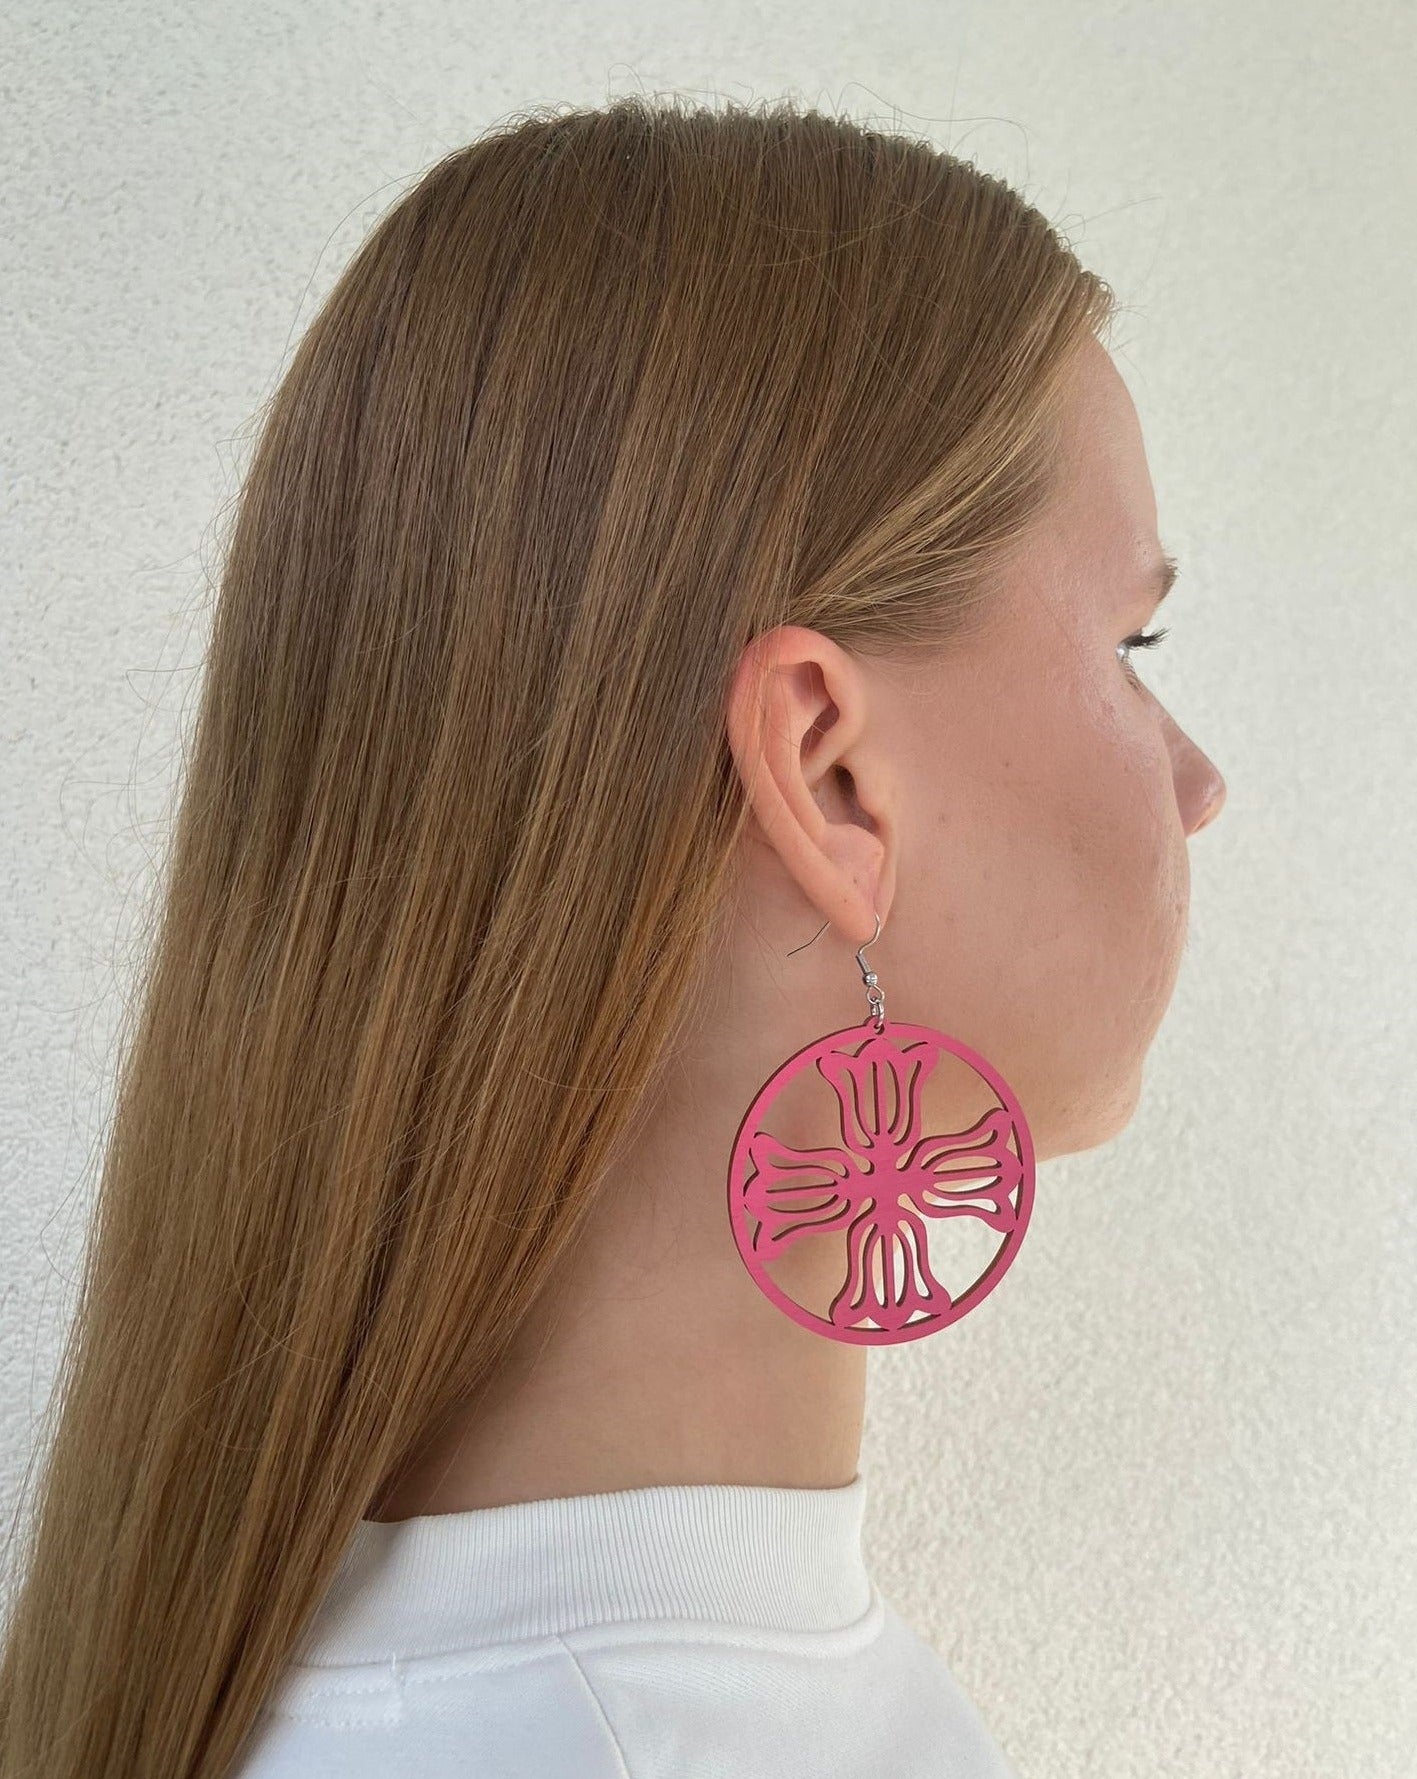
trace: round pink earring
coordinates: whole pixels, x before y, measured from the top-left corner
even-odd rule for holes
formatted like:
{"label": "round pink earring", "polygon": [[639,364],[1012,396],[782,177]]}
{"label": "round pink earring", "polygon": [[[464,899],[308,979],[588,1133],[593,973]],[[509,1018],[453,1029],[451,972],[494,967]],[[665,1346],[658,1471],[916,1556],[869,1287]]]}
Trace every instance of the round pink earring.
{"label": "round pink earring", "polygon": [[[885,996],[862,954],[881,934],[879,913],[874,936],[855,952],[871,1009],[861,1023],[821,1037],[789,1058],[764,1083],[743,1117],[732,1150],[728,1178],[728,1210],[736,1246],[751,1276],[766,1296],[798,1324],[835,1341],[873,1345],[913,1340],[954,1323],[984,1300],[1011,1264],[1026,1231],[1033,1200],[1035,1165],[1031,1136],[1017,1099],[997,1071],[968,1046],[930,1027],[885,1020]],[[920,1089],[944,1054],[958,1059],[986,1085],[996,1103],[962,1133],[921,1134]],[[801,1238],[837,1235],[844,1249],[844,1280],[824,1317],[788,1295],[767,1269]],[[842,1145],[796,1150],[771,1133],[772,1111],[796,1079],[812,1066],[835,1095]],[[959,1217],[976,1220],[1003,1237],[984,1269],[959,1295],[951,1296],[930,1264],[926,1219],[953,1230]]]}

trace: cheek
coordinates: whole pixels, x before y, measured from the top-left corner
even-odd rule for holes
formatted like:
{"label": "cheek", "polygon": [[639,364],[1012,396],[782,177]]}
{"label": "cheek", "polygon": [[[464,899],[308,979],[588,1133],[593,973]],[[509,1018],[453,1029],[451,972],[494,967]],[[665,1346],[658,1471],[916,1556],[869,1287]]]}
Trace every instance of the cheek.
{"label": "cheek", "polygon": [[914,860],[904,858],[900,891],[910,895],[912,870],[920,873],[955,962],[974,951],[997,972],[1052,976],[1060,993],[1079,993],[1089,982],[1124,974],[1135,992],[1148,964],[1173,951],[1186,900],[1186,856],[1164,733],[1151,701],[1117,671],[1115,685],[1083,655],[1028,678],[979,676],[919,711],[909,750],[919,767],[909,798],[924,819]]}
{"label": "cheek", "polygon": [[1134,691],[1135,709],[1123,708],[1100,733],[1089,788],[1077,804],[1085,822],[1078,841],[1091,876],[1091,938],[1093,954],[1088,967],[1107,1047],[1119,1060],[1140,1057],[1158,1027],[1175,984],[1184,939],[1189,885],[1189,859],[1178,811],[1166,741],[1149,700]]}
{"label": "cheek", "polygon": [[1164,735],[1144,694],[1123,681],[1114,689],[1095,683],[1054,682],[1021,707],[1007,746],[1001,746],[985,779],[989,792],[982,815],[994,814],[989,875],[998,904],[1037,963],[1042,947],[1064,993],[1120,982],[1143,1001],[1164,988],[1185,910],[1185,856]]}
{"label": "cheek", "polygon": [[1070,802],[1078,818],[1077,846],[1087,861],[1098,905],[1132,933],[1143,951],[1166,946],[1173,931],[1178,903],[1178,866],[1184,862],[1184,839],[1179,824],[1166,739],[1146,696],[1127,686],[1122,697],[1105,707],[1105,720],[1090,729],[1074,763],[1082,769],[1075,774]]}

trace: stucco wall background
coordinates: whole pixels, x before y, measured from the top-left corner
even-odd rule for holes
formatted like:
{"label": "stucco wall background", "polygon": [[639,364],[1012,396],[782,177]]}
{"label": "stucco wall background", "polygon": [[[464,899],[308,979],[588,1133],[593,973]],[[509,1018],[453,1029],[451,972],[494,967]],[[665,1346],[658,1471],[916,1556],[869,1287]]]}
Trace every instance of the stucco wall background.
{"label": "stucco wall background", "polygon": [[1414,10],[1405,3],[1078,4],[898,4],[883,16],[836,0],[562,7],[451,3],[81,7],[28,0],[5,9],[3,136],[3,708],[0,1158],[0,1487],[16,1502],[72,1298],[134,925],[163,842],[179,734],[198,686],[211,526],[241,473],[239,433],[274,386],[290,347],[367,227],[429,161],[520,106],[641,90],[764,99],[787,91],[929,136],[1021,186],[1122,294],[1114,352],[1142,415],[1164,539],[1183,562],[1166,646],[1138,666],[1228,778],[1227,808],[1194,842],[1190,945],[1135,1120],[1107,1148],[1043,1165],[1029,1240],[989,1303],[937,1338],[874,1353],[865,1446],[868,1550],[885,1590],[941,1651],[1025,1779],[1409,1779],[1417,1769],[1417,1212],[1414,1208],[1414,462]]}

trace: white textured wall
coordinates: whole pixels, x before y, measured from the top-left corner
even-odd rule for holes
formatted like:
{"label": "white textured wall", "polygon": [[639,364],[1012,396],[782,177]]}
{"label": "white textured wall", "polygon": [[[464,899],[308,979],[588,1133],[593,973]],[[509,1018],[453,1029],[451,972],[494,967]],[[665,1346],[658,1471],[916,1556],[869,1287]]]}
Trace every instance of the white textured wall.
{"label": "white textured wall", "polygon": [[1192,940],[1134,1124],[1107,1149],[1044,1166],[1029,1241],[987,1306],[938,1338],[875,1354],[864,1465],[873,1486],[867,1538],[884,1587],[939,1646],[1026,1779],[1411,1779],[1417,1768],[1417,1447],[1414,1423],[1414,717],[1414,11],[1404,0],[1338,9],[1304,0],[1188,5],[909,1],[881,13],[839,0],[563,7],[547,4],[72,6],[11,0],[4,17],[3,185],[4,691],[0,1385],[3,1486],[12,1503],[51,1377],[79,1249],[133,924],[162,835],[177,732],[197,685],[211,525],[240,468],[237,437],[363,229],[430,160],[518,106],[640,89],[761,98],[788,91],[919,131],[1011,178],[1068,232],[1129,305],[1115,345],[1147,435],[1164,539],[1184,562],[1167,644],[1142,669],[1228,776],[1228,808],[1194,843]]}

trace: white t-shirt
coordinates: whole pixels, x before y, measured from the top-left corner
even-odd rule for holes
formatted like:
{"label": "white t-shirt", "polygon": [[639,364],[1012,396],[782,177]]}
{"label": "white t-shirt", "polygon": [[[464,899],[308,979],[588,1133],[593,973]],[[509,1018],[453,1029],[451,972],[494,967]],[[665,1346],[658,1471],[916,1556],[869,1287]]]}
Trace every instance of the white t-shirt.
{"label": "white t-shirt", "polygon": [[389,1522],[361,1521],[292,1661],[272,1693],[231,1779],[748,1779],[1017,1779],[943,1659],[883,1599],[865,1563],[861,1537],[867,1483],[860,1473],[848,1486],[818,1489],[729,1484],[663,1485],[547,1499]]}

